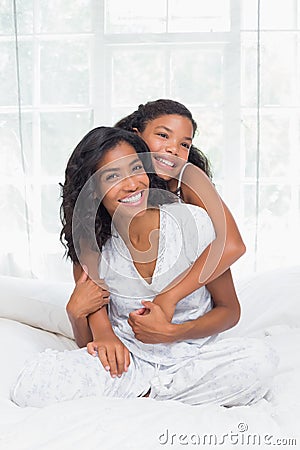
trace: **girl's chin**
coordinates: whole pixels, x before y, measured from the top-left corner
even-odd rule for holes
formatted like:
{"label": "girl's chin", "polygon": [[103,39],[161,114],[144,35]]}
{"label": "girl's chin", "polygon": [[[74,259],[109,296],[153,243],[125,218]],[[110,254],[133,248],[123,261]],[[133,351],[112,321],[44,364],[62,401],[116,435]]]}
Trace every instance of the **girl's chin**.
{"label": "girl's chin", "polygon": [[159,177],[160,178],[166,181],[170,181],[173,178],[175,178],[169,174],[167,174],[163,172],[159,171],[161,170],[156,170],[156,172]]}

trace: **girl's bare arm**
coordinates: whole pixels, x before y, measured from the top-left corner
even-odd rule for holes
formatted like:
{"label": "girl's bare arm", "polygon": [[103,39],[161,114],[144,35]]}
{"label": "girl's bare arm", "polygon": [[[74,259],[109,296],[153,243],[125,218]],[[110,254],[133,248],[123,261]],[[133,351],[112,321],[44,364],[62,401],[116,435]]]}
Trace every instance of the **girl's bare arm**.
{"label": "girl's bare arm", "polygon": [[172,311],[177,303],[182,299],[200,287],[216,279],[221,275],[244,253],[246,249],[234,219],[231,213],[218,194],[208,177],[197,167],[192,165],[188,165],[184,172],[182,189],[185,202],[199,206],[205,209],[210,217],[214,226],[216,238],[203,252],[194,263],[192,267],[181,274],[166,287],[163,292],[155,298],[154,303],[159,304],[163,308],[165,307]]}
{"label": "girl's bare arm", "polygon": [[229,268],[226,272],[210,283],[207,286],[213,298],[214,306],[212,310],[197,319],[178,324],[169,323],[168,319],[160,306],[148,301],[143,302],[148,314],[141,310],[130,312],[129,323],[137,339],[145,343],[153,343],[151,344],[181,341],[189,339],[195,339],[207,337],[224,331],[232,327],[239,321],[240,315],[240,307]]}

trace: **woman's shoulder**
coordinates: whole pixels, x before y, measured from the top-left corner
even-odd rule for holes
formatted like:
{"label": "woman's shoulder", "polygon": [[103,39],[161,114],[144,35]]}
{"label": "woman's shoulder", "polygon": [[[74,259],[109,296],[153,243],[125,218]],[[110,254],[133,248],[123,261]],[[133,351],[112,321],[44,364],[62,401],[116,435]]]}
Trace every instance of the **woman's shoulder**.
{"label": "woman's shoulder", "polygon": [[214,228],[210,218],[205,210],[202,208],[192,204],[180,203],[166,205],[164,205],[163,210],[166,214],[163,214],[161,225],[163,230],[169,235],[175,244],[177,233],[174,231],[179,229],[185,243],[184,245],[188,255],[192,255],[192,259],[200,255],[204,248],[212,242],[215,238]]}

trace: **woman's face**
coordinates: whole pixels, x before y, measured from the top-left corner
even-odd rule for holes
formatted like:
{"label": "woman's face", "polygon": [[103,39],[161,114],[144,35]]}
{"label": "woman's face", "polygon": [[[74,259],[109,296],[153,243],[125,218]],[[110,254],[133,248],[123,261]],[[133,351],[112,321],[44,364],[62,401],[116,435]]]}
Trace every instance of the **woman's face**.
{"label": "woman's face", "polygon": [[118,209],[118,214],[132,217],[146,210],[149,192],[149,180],[138,154],[132,146],[125,142],[120,142],[117,146],[109,150],[105,153],[97,167],[98,171],[97,174],[99,182],[99,190],[102,202],[112,218]]}
{"label": "woman's face", "polygon": [[175,115],[163,115],[149,122],[143,132],[137,132],[147,144],[151,152],[153,152],[153,163],[157,174],[163,179],[168,180],[178,176],[183,164],[187,161],[190,147],[191,147],[194,130],[193,129],[192,122],[186,117],[174,114]]}

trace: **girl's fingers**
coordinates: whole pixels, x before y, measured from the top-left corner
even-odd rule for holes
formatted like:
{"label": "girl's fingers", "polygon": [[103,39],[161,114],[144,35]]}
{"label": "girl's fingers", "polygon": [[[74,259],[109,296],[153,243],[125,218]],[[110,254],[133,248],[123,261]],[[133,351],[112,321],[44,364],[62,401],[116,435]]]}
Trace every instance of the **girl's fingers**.
{"label": "girl's fingers", "polygon": [[104,298],[108,298],[110,296],[110,292],[106,290],[105,292],[104,290],[101,296]]}
{"label": "girl's fingers", "polygon": [[139,309],[138,309],[132,312],[135,314],[138,315],[144,315],[146,312],[146,308],[141,308]]}
{"label": "girl's fingers", "polygon": [[96,279],[93,280],[95,284],[103,290],[108,290],[108,286],[106,284],[103,280],[104,279],[98,279],[100,278]]}

